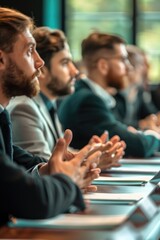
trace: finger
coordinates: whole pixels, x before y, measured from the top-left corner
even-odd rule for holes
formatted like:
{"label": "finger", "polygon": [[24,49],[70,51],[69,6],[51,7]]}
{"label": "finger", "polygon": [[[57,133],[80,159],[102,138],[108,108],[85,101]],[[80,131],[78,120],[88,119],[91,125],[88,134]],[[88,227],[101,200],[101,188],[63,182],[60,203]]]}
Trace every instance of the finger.
{"label": "finger", "polygon": [[89,169],[91,169],[93,165],[94,164],[98,165],[100,160],[101,155],[102,155],[101,151],[97,151],[95,152],[86,159],[86,167],[88,164]]}
{"label": "finger", "polygon": [[121,149],[118,149],[116,155],[115,153],[115,158],[119,159],[118,160],[122,158],[123,157],[125,153],[123,148],[119,148]]}
{"label": "finger", "polygon": [[91,185],[87,186],[84,190],[83,188],[83,192],[84,194],[88,192],[96,192],[97,190],[97,186],[93,185]]}
{"label": "finger", "polygon": [[85,159],[86,159],[87,155],[91,148],[91,145],[87,144],[89,145],[87,145],[80,150],[77,154],[76,157],[71,161],[73,161],[75,165],[80,166]]}
{"label": "finger", "polygon": [[85,188],[89,186],[90,184],[91,186],[92,181],[97,178],[100,177],[98,176],[100,175],[95,172],[91,172],[87,173],[87,174],[84,180],[83,181],[81,188]]}
{"label": "finger", "polygon": [[67,151],[66,150],[64,157],[64,161],[69,161],[75,157],[75,154],[71,153],[73,152]]}
{"label": "finger", "polygon": [[108,141],[108,142],[104,144],[105,143],[101,144],[103,143],[99,143],[92,145],[92,147],[87,156],[88,157],[93,154],[93,153],[97,151],[101,151],[102,154],[107,150],[111,148],[113,145],[114,144],[110,141]]}
{"label": "finger", "polygon": [[123,154],[124,156],[124,152],[123,148],[119,148],[121,149],[116,150],[116,152],[111,155],[112,161],[112,162],[115,161],[120,160],[118,159],[122,158]]}
{"label": "finger", "polygon": [[122,158],[124,154],[124,150],[123,147],[120,148],[111,152],[106,151],[101,157],[100,160],[100,164],[97,166],[100,167],[102,169],[106,169],[104,168],[108,169],[110,167]]}
{"label": "finger", "polygon": [[100,161],[100,162],[98,166],[98,167],[102,169],[100,170],[104,169],[108,169],[110,165],[110,163],[111,165],[113,160],[110,156],[109,157],[107,153],[105,153],[101,156]]}
{"label": "finger", "polygon": [[51,160],[55,158],[56,158],[56,161],[63,161],[63,156],[66,149],[66,144],[64,139],[63,138],[59,138],[57,141],[56,145],[53,151],[52,155],[50,159]]}
{"label": "finger", "polygon": [[91,148],[86,157],[87,158],[93,154],[94,153],[98,151],[104,152],[103,151],[103,147],[104,149],[103,145],[105,144],[98,143],[94,143]]}
{"label": "finger", "polygon": [[119,163],[114,163],[109,167],[120,167],[122,165]]}
{"label": "finger", "polygon": [[119,141],[120,141],[120,137],[117,135],[114,136],[109,140],[114,144]]}
{"label": "finger", "polygon": [[73,137],[72,131],[70,129],[66,129],[68,130],[65,130],[64,134],[64,138],[66,142],[66,143],[68,147],[71,142]]}
{"label": "finger", "polygon": [[123,141],[120,141],[123,148],[124,149],[126,149],[126,145],[125,141],[121,140]]}
{"label": "finger", "polygon": [[101,170],[100,168],[94,168],[90,169],[90,171],[95,172],[99,174],[100,174]]}
{"label": "finger", "polygon": [[[90,165],[91,169],[96,169],[97,167],[97,163],[93,163]],[[82,164],[83,164],[83,163],[82,162]]]}
{"label": "finger", "polygon": [[100,158],[99,155],[98,157],[96,153],[95,160],[93,157],[91,161],[90,159],[88,160],[86,159],[82,162],[81,167],[85,167],[86,168],[86,172],[89,171],[98,171],[99,174],[101,170],[98,168],[97,167],[98,163],[99,165],[99,159],[97,159],[97,157]]}
{"label": "finger", "polygon": [[116,154],[115,153],[118,149],[122,147],[120,142],[119,142],[115,144],[108,150],[105,152],[109,155],[107,156],[111,156],[112,154]]}
{"label": "finger", "polygon": [[[92,158],[88,159],[85,161],[83,163],[80,170],[81,170],[81,173],[84,178],[86,178],[86,176],[94,174],[96,176],[94,177],[99,177],[99,175],[101,171],[101,169],[99,168],[94,168],[94,169],[92,168],[93,164],[95,164],[96,161],[100,162],[99,161],[99,159],[97,161],[97,158],[99,158],[99,157],[97,152],[95,155],[94,153],[94,159],[92,155]],[[98,165],[96,162],[96,166]]]}
{"label": "finger", "polygon": [[106,152],[105,151],[110,149],[113,145],[114,144],[110,141],[106,142],[108,143],[102,145],[100,149],[102,152]]}
{"label": "finger", "polygon": [[109,136],[108,131],[105,131],[100,137],[100,138],[102,142],[102,143],[106,143],[108,140]]}
{"label": "finger", "polygon": [[115,158],[111,158],[110,166],[111,165],[112,166],[116,166],[114,165],[119,166],[121,165],[119,162],[119,161],[123,156],[123,152],[119,152],[121,153],[117,153],[114,157]]}
{"label": "finger", "polygon": [[89,144],[100,143],[101,143],[101,141],[100,137],[96,136],[98,135],[93,135],[89,142]]}
{"label": "finger", "polygon": [[88,171],[84,179],[86,180],[87,179],[90,181],[94,181],[92,180],[99,178],[99,174],[98,171],[90,171],[89,173]]}
{"label": "finger", "polygon": [[61,139],[58,139],[56,145],[54,149],[51,157],[48,162],[48,170],[50,174],[55,171],[56,164],[58,167],[59,163],[61,163],[63,161],[64,153],[66,148],[66,144],[64,139],[63,138],[59,138]]}

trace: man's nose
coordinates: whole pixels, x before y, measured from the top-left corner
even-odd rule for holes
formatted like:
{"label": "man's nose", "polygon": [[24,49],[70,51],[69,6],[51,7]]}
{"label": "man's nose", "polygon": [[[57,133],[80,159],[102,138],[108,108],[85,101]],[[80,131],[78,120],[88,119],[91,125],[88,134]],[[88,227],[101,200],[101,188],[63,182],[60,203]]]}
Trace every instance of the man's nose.
{"label": "man's nose", "polygon": [[35,68],[38,69],[42,68],[44,65],[44,61],[43,60],[38,53],[39,52],[34,53],[36,54],[35,57]]}
{"label": "man's nose", "polygon": [[73,63],[71,63],[70,68],[70,72],[72,77],[74,77],[78,75],[79,74],[79,70],[77,69]]}

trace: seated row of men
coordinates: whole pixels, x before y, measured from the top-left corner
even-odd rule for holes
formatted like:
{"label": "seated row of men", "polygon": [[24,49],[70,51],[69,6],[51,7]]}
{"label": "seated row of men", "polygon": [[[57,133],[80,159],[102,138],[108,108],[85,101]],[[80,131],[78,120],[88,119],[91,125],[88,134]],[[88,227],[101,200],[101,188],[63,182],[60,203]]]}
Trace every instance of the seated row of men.
{"label": "seated row of men", "polygon": [[[112,95],[113,89],[122,90],[125,86],[127,74],[132,68],[129,62],[125,42],[120,37],[96,32],[88,36],[82,43],[82,55],[87,71],[87,77],[75,82],[78,71],[73,63],[68,43],[63,33],[58,30],[53,30],[43,27],[33,29],[33,23],[31,19],[23,14],[7,8],[0,8],[0,80],[0,126],[1,130],[0,143],[1,150],[0,155],[0,170],[2,195],[0,211],[1,223],[5,223],[10,215],[23,218],[42,218],[51,217],[63,212],[69,212],[72,204],[82,211],[85,207],[81,191],[84,189],[95,190],[95,186],[90,186],[92,180],[98,177],[101,169],[105,169],[114,166],[119,166],[118,160],[123,156],[125,151],[126,156],[146,157],[151,156],[160,149],[159,134],[152,130],[139,131],[120,122],[116,113],[115,100]],[[69,94],[61,103],[59,109],[59,116],[64,130],[70,128],[63,135],[56,110],[56,99]],[[6,108],[11,113],[13,132],[13,140],[15,145],[12,144],[10,121]],[[158,129],[158,121],[153,121]],[[76,150],[70,149],[69,144]],[[72,140],[72,131],[74,136]]]}
{"label": "seated row of men", "polygon": [[[12,133],[10,117],[6,108],[12,98],[17,96],[26,95],[29,99],[38,94],[40,89],[39,79],[42,69],[42,80],[44,75],[50,74],[44,66],[44,62],[36,50],[36,42],[32,34],[34,29],[34,25],[32,19],[21,13],[15,10],[4,8],[0,8],[0,186],[1,190],[0,207],[0,224],[4,224],[12,217],[36,219],[53,217],[60,213],[69,212],[74,209],[81,210],[85,209],[85,204],[82,194],[83,189],[95,190],[96,186],[90,186],[93,180],[99,176],[100,170],[105,164],[106,167],[118,164],[118,159],[122,157],[124,153],[125,143],[116,136],[106,143],[107,133],[103,133],[100,137],[93,135],[88,144],[79,151],[72,152],[67,150],[72,138],[72,131],[66,130],[63,136],[55,140],[55,147],[53,150],[53,143],[54,135],[49,139],[47,145],[51,140],[52,145],[48,159],[44,153],[44,157],[39,157],[38,152],[44,152],[41,143],[36,155],[17,146],[12,143]],[[67,54],[64,59],[60,52],[60,67],[56,70],[61,72],[63,68],[67,71],[74,68],[68,52],[62,50],[62,55]],[[32,115],[31,123],[38,133],[42,130],[45,135],[45,124],[38,112],[39,106],[32,108],[36,110],[39,115],[38,122],[39,126],[35,126],[35,114]],[[25,128],[20,125],[18,127],[23,135],[29,134],[28,124]],[[52,56],[53,50],[59,46],[52,46],[48,50],[45,61]],[[22,117],[26,117],[29,111],[29,107],[23,110]],[[48,105],[48,99],[50,95],[46,94],[42,94]],[[33,137],[31,145],[35,147],[37,143]],[[58,41],[58,45],[63,49],[63,42]],[[48,68],[50,70],[50,62]],[[30,134],[34,136],[34,132]],[[50,128],[47,134],[49,135]]]}
{"label": "seated row of men", "polygon": [[[55,145],[57,138],[63,135],[61,128],[60,121],[62,124],[63,130],[68,128],[72,130],[74,136],[71,145],[74,149],[79,149],[86,145],[91,137],[95,134],[99,136],[108,131],[109,137],[117,135],[126,142],[127,147],[125,152],[126,156],[141,157],[149,157],[159,150],[159,125],[160,119],[157,108],[145,101],[142,93],[143,75],[144,75],[142,62],[144,62],[144,58],[143,54],[132,46],[126,46],[124,40],[119,37],[97,32],[91,34],[82,42],[82,54],[84,65],[86,69],[86,76],[76,82],[77,69],[73,64],[69,47],[66,39],[63,33],[58,30],[54,30],[44,27],[39,27],[32,33],[37,43],[37,50],[42,59],[45,61],[45,65],[41,68],[42,73],[39,79],[41,91],[38,96],[31,98],[24,96],[18,97],[11,101],[8,109],[11,115],[13,127],[13,139],[15,144],[20,146],[33,153],[48,159]],[[56,100],[66,96],[61,102],[58,110],[60,122],[57,116],[57,111]],[[151,129],[155,131],[146,131],[146,129]],[[144,131],[139,131],[140,126]],[[22,133],[21,129],[24,129]]]}

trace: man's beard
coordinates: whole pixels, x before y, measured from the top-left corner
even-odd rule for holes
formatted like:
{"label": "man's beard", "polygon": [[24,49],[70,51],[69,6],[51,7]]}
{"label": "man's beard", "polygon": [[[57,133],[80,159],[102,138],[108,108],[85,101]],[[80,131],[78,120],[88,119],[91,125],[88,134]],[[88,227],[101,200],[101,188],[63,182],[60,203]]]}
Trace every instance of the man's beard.
{"label": "man's beard", "polygon": [[52,78],[50,82],[50,83],[47,84],[47,87],[53,95],[54,96],[60,97],[65,96],[71,94],[74,90],[74,86],[72,82],[73,81],[72,77],[68,82],[68,83],[65,84],[67,85],[62,85],[61,81],[58,77],[52,76]]}
{"label": "man's beard", "polygon": [[37,95],[40,90],[39,82],[33,79],[40,74],[39,70],[38,70],[30,77],[26,76],[26,74],[10,59],[8,63],[8,65],[5,71],[2,76],[2,89],[5,96],[9,98],[17,96],[25,95],[29,97],[33,97],[33,96]]}
{"label": "man's beard", "polygon": [[128,81],[126,77],[127,76],[120,76],[118,77],[110,75],[111,76],[107,76],[107,83],[109,87],[112,87],[116,89],[117,90],[121,90],[126,88],[127,85],[128,87]]}

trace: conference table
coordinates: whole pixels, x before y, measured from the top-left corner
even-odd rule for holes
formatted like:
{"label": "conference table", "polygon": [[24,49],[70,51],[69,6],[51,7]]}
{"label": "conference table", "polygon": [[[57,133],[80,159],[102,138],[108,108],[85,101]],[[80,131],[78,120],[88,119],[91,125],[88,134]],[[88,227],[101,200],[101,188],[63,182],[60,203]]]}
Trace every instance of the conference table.
{"label": "conference table", "polygon": [[[79,240],[85,239],[88,240],[112,240],[127,239],[134,240],[138,239],[147,240],[156,240],[160,239],[160,162],[160,158],[152,158],[143,163],[142,160],[136,162],[132,158],[129,163],[129,159],[123,159],[121,162],[122,166],[117,169],[112,169],[108,171],[104,171],[101,175],[103,181],[95,181],[97,188],[97,195],[87,193],[85,197],[91,196],[89,205],[85,212],[73,214],[71,215],[77,215],[83,221],[84,216],[91,217],[94,222],[93,227],[91,224],[87,226],[73,226],[67,227],[63,225],[56,225],[56,227],[49,226],[27,225],[10,224],[0,228],[0,239],[34,239]],[[117,196],[132,196],[142,194],[142,197],[136,201],[132,200],[120,201],[101,199],[98,194],[102,195],[117,194]],[[105,181],[106,177],[119,178],[133,178],[137,179],[143,177],[151,180],[137,184],[136,182],[119,182]],[[111,224],[105,226],[105,221],[107,220],[107,216],[110,216],[113,221],[118,216],[125,216],[124,220],[116,225],[116,224],[111,225]],[[104,218],[104,223],[98,225],[94,224],[99,221]],[[98,195],[97,199],[93,197]]]}

